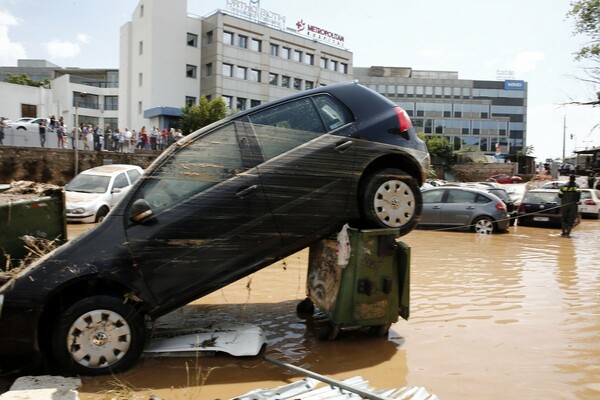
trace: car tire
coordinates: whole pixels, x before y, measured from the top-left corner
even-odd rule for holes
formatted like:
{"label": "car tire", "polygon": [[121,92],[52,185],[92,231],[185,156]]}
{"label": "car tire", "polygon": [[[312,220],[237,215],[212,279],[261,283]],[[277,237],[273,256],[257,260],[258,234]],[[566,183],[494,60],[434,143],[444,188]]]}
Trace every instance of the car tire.
{"label": "car tire", "polygon": [[122,371],[131,367],[138,359],[143,349],[144,343],[144,318],[133,306],[114,296],[98,295],[79,300],[61,314],[54,328],[51,343],[51,348],[54,359],[60,368],[69,373],[80,375],[100,375]]}
{"label": "car tire", "polygon": [[478,233],[487,234],[491,234],[496,231],[495,224],[492,218],[486,216],[482,216],[475,219],[472,226],[474,232]]}
{"label": "car tire", "polygon": [[95,222],[98,223],[102,222],[106,216],[108,214],[109,210],[106,206],[102,206],[98,211],[95,218]]}
{"label": "car tire", "polygon": [[422,212],[422,199],[421,192],[415,179],[410,175],[399,169],[389,168],[375,172],[368,177],[362,191],[361,216],[365,228],[400,228],[400,235],[406,235],[415,227]]}

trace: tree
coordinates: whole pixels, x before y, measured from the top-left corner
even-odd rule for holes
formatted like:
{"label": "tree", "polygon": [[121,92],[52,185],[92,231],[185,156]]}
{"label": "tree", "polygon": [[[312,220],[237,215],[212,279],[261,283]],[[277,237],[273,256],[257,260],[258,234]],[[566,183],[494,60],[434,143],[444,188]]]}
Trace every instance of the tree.
{"label": "tree", "polygon": [[220,97],[209,102],[205,96],[201,96],[199,103],[196,105],[189,105],[183,108],[180,118],[180,125],[183,133],[193,132],[216,121],[226,117],[228,114],[226,104]]}
{"label": "tree", "polygon": [[50,79],[40,80],[42,81],[35,80],[25,74],[15,74],[9,73],[7,79],[6,77],[6,82],[9,83],[30,86],[37,87],[41,87],[50,88]]}
{"label": "tree", "polygon": [[[574,33],[585,35],[590,37],[590,41],[575,53],[575,61],[588,60],[593,62],[596,66],[585,69],[588,79],[582,79],[596,85],[600,85],[600,0],[576,0],[571,3],[571,10],[567,13],[567,17],[571,18],[575,21]],[[576,104],[580,104],[596,106],[600,104],[600,91],[596,91],[596,99],[584,102],[576,102]]]}
{"label": "tree", "polygon": [[439,136],[425,136],[421,133],[419,133],[419,137],[424,140],[426,144],[431,157],[443,157],[449,159],[452,157],[453,149],[451,144],[447,137]]}

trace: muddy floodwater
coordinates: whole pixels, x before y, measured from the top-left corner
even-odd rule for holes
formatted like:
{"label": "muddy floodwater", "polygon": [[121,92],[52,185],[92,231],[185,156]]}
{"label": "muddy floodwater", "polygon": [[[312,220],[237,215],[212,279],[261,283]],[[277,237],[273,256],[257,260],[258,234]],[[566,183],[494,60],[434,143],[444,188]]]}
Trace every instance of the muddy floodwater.
{"label": "muddy floodwater", "polygon": [[[401,239],[412,248],[411,301],[410,320],[394,323],[387,338],[371,338],[363,331],[343,331],[336,341],[320,342],[318,336],[325,323],[324,319],[304,320],[296,316],[296,306],[306,295],[307,251],[301,252],[172,313],[158,321],[157,329],[205,326],[214,322],[235,322],[256,324],[264,330],[267,340],[265,354],[242,358],[225,355],[205,355],[182,357],[144,358],[132,370],[116,376],[84,378],[80,394],[82,399],[134,398],[148,399],[152,394],[162,399],[228,399],[257,388],[271,388],[298,380],[301,376],[263,361],[262,356],[267,355],[335,379],[343,379],[360,375],[378,389],[420,385],[441,399],[479,400],[534,399],[600,399],[600,220],[583,220],[569,238],[563,238],[556,229],[511,227],[508,234],[482,235],[466,232],[416,230]],[[69,226],[72,232],[86,228]]]}

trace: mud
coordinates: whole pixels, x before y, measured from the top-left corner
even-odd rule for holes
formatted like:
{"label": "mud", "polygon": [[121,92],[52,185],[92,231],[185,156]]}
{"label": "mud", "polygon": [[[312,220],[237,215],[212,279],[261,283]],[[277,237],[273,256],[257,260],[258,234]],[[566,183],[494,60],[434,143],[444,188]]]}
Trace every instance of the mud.
{"label": "mud", "polygon": [[414,231],[401,239],[412,247],[411,318],[394,323],[387,338],[372,338],[361,330],[343,331],[337,341],[323,342],[317,338],[327,322],[321,318],[305,320],[296,316],[296,306],[305,296],[307,252],[301,252],[158,320],[157,329],[191,327],[226,321],[258,324],[264,331],[268,341],[266,351],[257,357],[237,358],[225,355],[203,355],[179,358],[145,358],[133,369],[117,376],[84,378],[80,395],[82,399],[134,398],[146,399],[153,395],[163,399],[228,399],[257,388],[271,388],[303,378],[262,360],[264,354],[338,380],[361,375],[377,388],[422,386],[442,399],[600,399],[600,255],[600,220],[583,220],[570,239],[560,237],[558,229],[511,227],[508,234],[484,235],[462,232]]}

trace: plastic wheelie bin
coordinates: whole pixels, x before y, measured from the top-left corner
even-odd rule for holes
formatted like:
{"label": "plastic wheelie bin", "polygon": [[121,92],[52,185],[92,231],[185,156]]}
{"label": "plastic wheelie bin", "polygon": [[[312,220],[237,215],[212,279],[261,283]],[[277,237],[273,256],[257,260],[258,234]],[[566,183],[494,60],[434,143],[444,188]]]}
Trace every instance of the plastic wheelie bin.
{"label": "plastic wheelie bin", "polygon": [[307,276],[307,298],[297,305],[298,315],[304,316],[313,312],[316,307],[326,315],[330,325],[320,334],[321,340],[334,340],[342,328],[368,326],[371,335],[380,336],[387,334],[390,325],[398,320],[399,315],[407,320],[409,315],[410,247],[397,239],[399,235],[398,229],[383,229],[361,230],[348,228],[349,258],[340,261],[341,248],[340,237],[324,239],[311,245],[309,252],[309,264]]}

